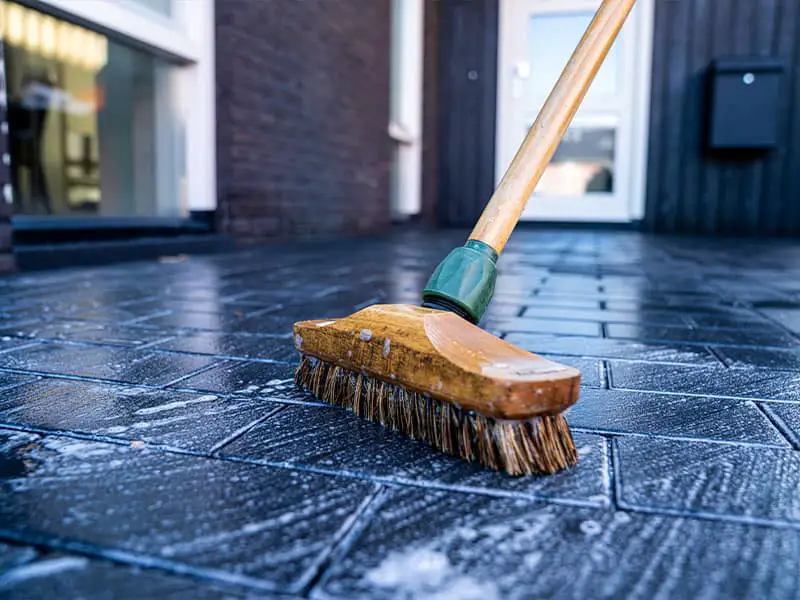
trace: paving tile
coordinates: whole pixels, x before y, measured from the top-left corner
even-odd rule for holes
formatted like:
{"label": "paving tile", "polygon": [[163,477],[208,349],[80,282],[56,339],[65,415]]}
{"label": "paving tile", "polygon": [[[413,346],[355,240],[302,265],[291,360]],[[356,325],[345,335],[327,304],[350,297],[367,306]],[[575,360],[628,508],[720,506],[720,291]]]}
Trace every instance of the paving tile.
{"label": "paving tile", "polygon": [[719,347],[715,349],[726,365],[733,369],[744,368],[766,368],[778,370],[800,370],[800,351],[792,350],[779,350],[763,348],[741,348]]}
{"label": "paving tile", "polygon": [[375,491],[373,484],[355,480],[148,450],[49,436],[41,440],[4,450],[3,461],[17,466],[16,476],[4,480],[3,485],[13,493],[14,501],[0,504],[0,529],[22,537],[28,532],[56,540],[75,540],[101,548],[110,548],[144,558],[151,556],[165,563],[204,572],[209,577],[223,578],[262,589],[295,591],[314,578],[319,564],[342,534],[356,511]]}
{"label": "paving tile", "polygon": [[761,407],[778,426],[791,443],[796,450],[800,450],[800,404],[794,404],[762,403]]}
{"label": "paving tile", "polygon": [[339,315],[337,310],[335,315],[330,314],[318,315],[263,315],[244,317],[239,317],[231,315],[222,316],[205,313],[175,313],[137,321],[137,324],[163,328],[180,328],[213,331],[218,331],[252,333],[262,333],[276,335],[286,335],[292,332],[294,323],[299,320],[306,319],[326,318]]}
{"label": "paving tile", "polygon": [[88,382],[56,380],[42,380],[6,391],[0,397],[0,423],[93,434],[133,441],[141,441],[189,450],[206,452],[235,432],[265,416],[281,405],[242,399],[223,399],[211,394],[197,394],[126,387]]}
{"label": "paving tile", "polygon": [[747,521],[791,523],[800,527],[800,453],[790,450],[698,442],[623,437],[614,440],[619,503],[623,507],[675,511],[732,517]]}
{"label": "paving tile", "polygon": [[712,328],[718,328],[738,330],[742,329],[747,330],[762,330],[775,331],[777,326],[758,316],[745,313],[722,314],[716,313],[710,314],[683,312],[683,316],[695,327],[699,329]]}
{"label": "paving tile", "polygon": [[15,567],[28,563],[35,559],[38,555],[37,551],[33,548],[28,546],[15,545],[11,545],[0,542],[0,592],[4,589],[2,583],[4,576],[3,574]]}
{"label": "paving tile", "polygon": [[77,555],[49,554],[40,559],[14,568],[0,574],[0,593],[15,598],[126,598],[140,597],[176,599],[189,597],[200,599],[239,598],[250,597],[245,588],[220,585],[153,569],[146,569],[96,560]]}
{"label": "paving tile", "polygon": [[0,371],[0,390],[5,390],[9,388],[23,384],[27,382],[33,381],[37,378],[29,376]]}
{"label": "paving tile", "polygon": [[680,313],[673,312],[605,310],[598,309],[594,310],[566,308],[528,306],[523,314],[523,318],[546,318],[614,323],[626,323],[686,326],[687,322]]}
{"label": "paving tile", "polygon": [[32,345],[31,341],[15,339],[9,336],[0,336],[0,354],[11,351],[19,349],[23,347]]}
{"label": "paving tile", "polygon": [[674,395],[582,388],[579,399],[569,410],[567,417],[570,426],[599,432],[642,434],[760,444],[778,446],[788,446],[787,442],[752,401],[742,400],[690,397]]}
{"label": "paving tile", "polygon": [[293,363],[297,361],[299,356],[294,344],[291,334],[282,336],[274,336],[202,332],[185,332],[153,347],[157,348],[184,352],[250,359],[263,359]]}
{"label": "paving tile", "polygon": [[645,363],[623,362],[610,361],[609,366],[611,386],[623,389],[756,399],[800,402],[800,373],[784,371],[726,369],[722,367],[713,368],[691,367],[675,365],[657,365]]}
{"label": "paving tile", "polygon": [[711,352],[701,346],[661,343],[663,344],[634,342],[601,338],[555,336],[557,335],[509,333],[504,339],[526,350],[539,354],[545,353],[583,357],[612,358],[668,363],[707,365],[719,365],[719,362]]}
{"label": "paving tile", "polygon": [[315,598],[457,598],[465,600],[519,600],[533,598],[619,598],[642,599],[759,597],[787,599],[800,595],[800,575],[795,567],[800,547],[800,534],[786,529],[753,528],[735,524],[583,508],[542,505],[525,501],[461,495],[429,491],[394,491],[340,561],[326,575]]}
{"label": "paving tile", "polygon": [[271,417],[221,450],[223,456],[240,457],[271,463],[283,463],[312,466],[421,485],[434,484],[478,491],[525,494],[540,497],[558,498],[596,504],[607,503],[605,440],[598,436],[575,433],[575,441],[581,452],[581,460],[576,468],[548,477],[519,478],[507,476],[438,452],[422,442],[413,440],[337,407],[319,406],[290,406]]}
{"label": "paving tile", "polygon": [[151,343],[164,337],[164,333],[154,329],[134,328],[114,324],[91,322],[59,320],[33,323],[10,328],[0,327],[0,335],[13,336],[24,338],[48,339],[131,347],[136,347]]}
{"label": "paving tile", "polygon": [[541,354],[542,356],[558,363],[576,368],[581,371],[581,386],[590,387],[604,387],[603,365],[601,361],[570,356]]}
{"label": "paving tile", "polygon": [[498,330],[506,332],[530,332],[580,336],[601,336],[601,325],[598,323],[549,319],[527,318],[517,318],[515,319],[494,319],[486,321],[486,326]]}
{"label": "paving tile", "polygon": [[712,345],[727,345],[789,348],[800,346],[800,339],[779,330],[770,331],[752,330],[731,330],[708,328],[694,329],[684,328],[640,326],[625,324],[613,323],[606,326],[607,335],[611,338],[657,341],[671,341],[700,343]]}
{"label": "paving tile", "polygon": [[271,389],[272,384],[283,383],[293,380],[296,364],[273,363],[242,361],[228,361],[220,365],[184,380],[175,385],[181,388],[232,394],[242,394],[249,395],[262,394],[264,390]]}
{"label": "paving tile", "polygon": [[800,333],[800,307],[795,308],[773,309],[764,309],[762,312],[788,329],[789,329],[796,333]]}
{"label": "paving tile", "polygon": [[109,348],[53,344],[47,343],[0,355],[0,367],[29,371],[104,379],[129,383],[152,385],[163,385],[214,363],[214,359],[209,357],[139,351],[122,348]]}

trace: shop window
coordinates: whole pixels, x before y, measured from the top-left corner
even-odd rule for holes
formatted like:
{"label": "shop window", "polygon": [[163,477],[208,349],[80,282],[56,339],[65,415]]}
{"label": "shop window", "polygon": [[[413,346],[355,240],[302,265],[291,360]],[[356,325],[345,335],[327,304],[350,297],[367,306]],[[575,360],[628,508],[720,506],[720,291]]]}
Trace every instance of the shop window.
{"label": "shop window", "polygon": [[172,101],[177,67],[146,52],[127,46],[100,34],[13,3],[0,1],[0,22],[5,45],[5,67],[7,82],[7,106],[14,210],[17,215],[84,216],[182,216],[178,190],[183,171],[181,155],[181,118]]}

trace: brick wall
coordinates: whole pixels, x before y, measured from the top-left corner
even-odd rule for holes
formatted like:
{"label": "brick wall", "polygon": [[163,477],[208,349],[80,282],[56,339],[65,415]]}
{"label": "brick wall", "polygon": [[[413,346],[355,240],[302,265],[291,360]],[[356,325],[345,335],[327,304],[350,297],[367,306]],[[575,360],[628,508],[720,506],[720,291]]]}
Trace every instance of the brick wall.
{"label": "brick wall", "polygon": [[379,232],[390,224],[388,181],[392,148],[388,134],[390,0],[346,1],[314,0],[216,0],[219,226],[242,243],[256,243],[267,239]]}

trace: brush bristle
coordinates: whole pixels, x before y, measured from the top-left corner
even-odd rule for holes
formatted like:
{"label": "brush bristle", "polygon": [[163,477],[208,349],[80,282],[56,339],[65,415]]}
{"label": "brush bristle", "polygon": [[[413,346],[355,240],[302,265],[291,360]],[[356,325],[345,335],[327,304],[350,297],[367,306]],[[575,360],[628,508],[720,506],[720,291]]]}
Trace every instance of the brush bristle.
{"label": "brush bristle", "polygon": [[563,415],[550,415],[523,421],[503,421],[468,411],[419,393],[304,355],[294,375],[297,385],[308,390],[322,401],[349,409],[357,415],[424,442],[445,453],[479,463],[491,469],[505,472],[511,475],[528,475],[551,474],[577,464],[578,454],[567,423]]}

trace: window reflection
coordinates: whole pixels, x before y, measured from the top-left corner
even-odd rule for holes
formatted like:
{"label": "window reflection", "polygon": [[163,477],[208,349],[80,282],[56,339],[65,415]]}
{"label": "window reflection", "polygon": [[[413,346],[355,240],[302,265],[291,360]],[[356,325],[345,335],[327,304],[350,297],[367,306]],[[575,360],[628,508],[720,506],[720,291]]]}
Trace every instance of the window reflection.
{"label": "window reflection", "polygon": [[[533,97],[538,98],[546,97],[555,85],[561,73],[588,27],[594,16],[594,12],[576,13],[563,14],[537,14],[530,17],[529,30],[530,84]],[[587,94],[587,99],[596,94],[604,96],[617,92],[619,56],[618,44],[614,43],[596,76]]]}
{"label": "window reflection", "polygon": [[579,196],[595,193],[613,193],[614,158],[615,154],[615,128],[571,127],[565,134],[536,189],[537,194],[556,196]]}
{"label": "window reflection", "polygon": [[176,155],[178,123],[170,105],[171,65],[151,55],[116,42],[99,33],[57,19],[15,3],[0,1],[0,30],[4,38],[12,185],[14,192],[14,210],[17,215],[95,216],[146,216],[179,214]]}

